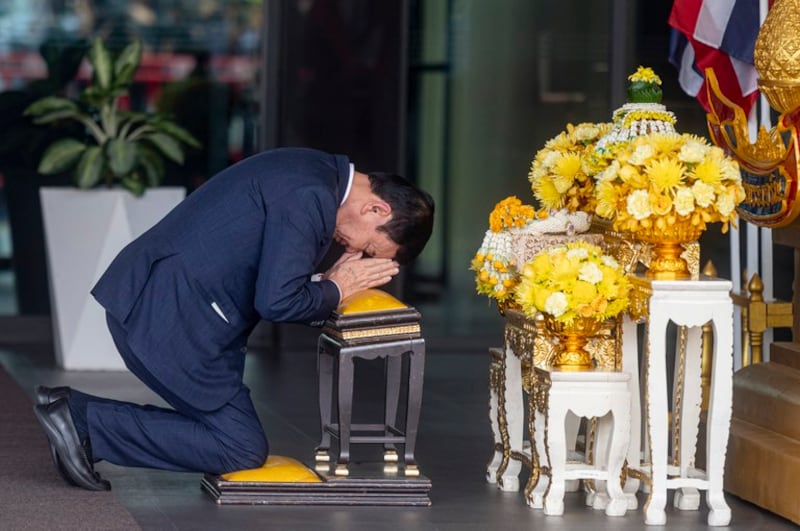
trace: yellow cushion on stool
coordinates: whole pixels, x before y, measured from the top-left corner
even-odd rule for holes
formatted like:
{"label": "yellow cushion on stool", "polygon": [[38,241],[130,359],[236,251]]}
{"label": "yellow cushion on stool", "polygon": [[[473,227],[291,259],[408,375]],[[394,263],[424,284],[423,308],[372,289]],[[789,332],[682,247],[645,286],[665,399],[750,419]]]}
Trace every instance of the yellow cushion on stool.
{"label": "yellow cushion on stool", "polygon": [[399,300],[384,291],[376,289],[367,289],[349,296],[342,300],[336,312],[342,315],[382,311],[408,308],[408,306]]}
{"label": "yellow cushion on stool", "polygon": [[253,482],[276,483],[317,483],[322,482],[321,478],[313,471],[295,459],[288,457],[271,455],[261,467],[231,472],[221,475],[222,479],[233,482]]}

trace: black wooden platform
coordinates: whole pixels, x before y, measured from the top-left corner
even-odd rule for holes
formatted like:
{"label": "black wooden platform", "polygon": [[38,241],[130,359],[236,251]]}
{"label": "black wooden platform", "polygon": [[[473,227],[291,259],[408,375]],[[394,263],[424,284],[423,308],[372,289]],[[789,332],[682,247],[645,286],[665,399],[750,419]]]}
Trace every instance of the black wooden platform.
{"label": "black wooden platform", "polygon": [[355,506],[430,506],[431,502],[428,494],[431,488],[431,481],[423,476],[405,477],[402,472],[392,473],[384,473],[382,463],[352,463],[349,477],[340,477],[324,473],[319,474],[323,482],[315,483],[271,483],[261,482],[227,481],[216,475],[206,475],[203,479],[201,485],[214,499],[219,505],[332,505]]}

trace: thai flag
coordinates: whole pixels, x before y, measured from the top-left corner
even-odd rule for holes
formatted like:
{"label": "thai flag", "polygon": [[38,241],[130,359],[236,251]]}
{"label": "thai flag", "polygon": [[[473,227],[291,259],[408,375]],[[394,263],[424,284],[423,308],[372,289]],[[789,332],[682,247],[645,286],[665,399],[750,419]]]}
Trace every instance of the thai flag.
{"label": "thai flag", "polygon": [[759,13],[759,0],[675,0],[668,22],[673,28],[670,45],[670,61],[679,71],[679,83],[685,92],[697,98],[706,111],[710,111],[707,99],[704,73],[706,68],[712,67],[719,82],[720,88],[726,97],[741,107],[748,115],[757,98],[757,74],[754,67],[753,50],[760,26]]}

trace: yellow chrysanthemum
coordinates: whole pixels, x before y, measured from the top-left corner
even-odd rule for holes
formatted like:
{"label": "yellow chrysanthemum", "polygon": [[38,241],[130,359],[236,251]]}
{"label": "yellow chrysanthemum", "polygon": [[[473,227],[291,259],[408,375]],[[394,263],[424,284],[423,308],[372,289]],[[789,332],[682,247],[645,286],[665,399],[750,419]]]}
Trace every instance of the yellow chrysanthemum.
{"label": "yellow chrysanthemum", "polygon": [[573,147],[574,143],[570,137],[566,132],[563,132],[549,140],[545,143],[545,147],[554,150],[561,151],[565,151]]}
{"label": "yellow chrysanthemum", "polygon": [[658,133],[639,137],[637,139],[638,142],[643,142],[652,145],[656,152],[664,154],[674,152],[680,149],[685,140],[680,133]]}
{"label": "yellow chrysanthemum", "polygon": [[581,156],[575,153],[565,153],[556,163],[554,169],[557,175],[565,178],[574,179],[576,175],[581,169]]}
{"label": "yellow chrysanthemum", "polygon": [[645,168],[645,172],[653,186],[656,192],[663,193],[670,192],[683,183],[685,167],[682,163],[677,160],[668,158],[660,158],[648,164]]}
{"label": "yellow chrysanthemum", "polygon": [[595,209],[595,213],[603,218],[610,219],[614,217],[619,199],[619,188],[610,182],[602,182],[597,185],[596,192],[597,203]]}
{"label": "yellow chrysanthemum", "polygon": [[626,164],[619,169],[619,176],[623,182],[629,185],[630,187],[638,189],[646,188],[648,185],[648,180],[646,175],[640,172],[637,167]]}
{"label": "yellow chrysanthemum", "polygon": [[533,183],[532,189],[534,194],[539,201],[541,206],[550,209],[557,209],[563,207],[564,197],[561,193],[559,193],[552,179],[548,178],[542,178]]}
{"label": "yellow chrysanthemum", "polygon": [[633,82],[635,81],[639,81],[647,83],[654,83],[658,85],[662,84],[660,77],[654,72],[652,68],[647,67],[639,66],[636,72],[630,75],[628,79]]}
{"label": "yellow chrysanthemum", "polygon": [[720,162],[709,158],[701,162],[695,167],[694,172],[695,177],[702,182],[712,186],[716,186],[720,184],[722,177],[722,168]]}

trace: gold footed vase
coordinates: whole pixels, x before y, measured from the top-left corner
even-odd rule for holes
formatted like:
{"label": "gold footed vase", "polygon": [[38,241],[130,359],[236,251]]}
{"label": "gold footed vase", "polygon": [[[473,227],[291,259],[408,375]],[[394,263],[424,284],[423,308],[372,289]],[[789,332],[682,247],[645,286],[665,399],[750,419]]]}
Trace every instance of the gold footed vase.
{"label": "gold footed vase", "polygon": [[698,240],[702,233],[703,229],[688,222],[677,221],[675,224],[656,229],[655,224],[650,228],[645,230],[640,230],[635,233],[635,238],[652,245],[651,257],[646,277],[656,280],[671,280],[690,279],[691,275],[687,262],[681,256],[684,252],[684,245]]}
{"label": "gold footed vase", "polygon": [[592,356],[585,348],[590,338],[595,336],[602,330],[603,320],[579,317],[568,323],[559,321],[546,313],[544,319],[545,326],[550,333],[558,337],[560,341],[556,346],[557,352],[550,364],[552,368],[563,371],[584,371],[594,369],[594,364]]}

